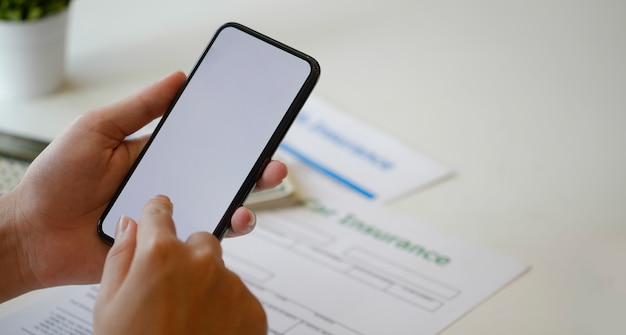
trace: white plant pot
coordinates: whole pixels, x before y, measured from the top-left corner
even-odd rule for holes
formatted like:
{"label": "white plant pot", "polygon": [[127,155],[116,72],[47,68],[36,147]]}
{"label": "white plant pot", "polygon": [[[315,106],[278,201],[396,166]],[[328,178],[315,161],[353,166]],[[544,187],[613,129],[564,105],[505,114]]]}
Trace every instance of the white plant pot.
{"label": "white plant pot", "polygon": [[31,98],[49,93],[60,87],[64,80],[66,35],[68,16],[68,10],[64,11],[36,21],[23,22],[5,21],[0,20],[0,100],[15,100]]}

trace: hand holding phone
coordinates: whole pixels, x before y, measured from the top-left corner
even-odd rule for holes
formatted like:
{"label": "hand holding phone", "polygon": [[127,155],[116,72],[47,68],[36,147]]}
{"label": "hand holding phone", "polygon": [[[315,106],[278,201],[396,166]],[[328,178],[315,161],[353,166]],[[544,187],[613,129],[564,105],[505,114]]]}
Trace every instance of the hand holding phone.
{"label": "hand holding phone", "polygon": [[219,29],[200,58],[171,107],[162,118],[142,152],[98,223],[98,233],[108,243],[112,243],[116,224],[121,215],[137,218],[145,202],[158,194],[167,194],[175,205],[174,220],[179,238],[185,239],[195,231],[210,231],[220,239],[228,228],[232,214],[243,203],[317,82],[320,71],[319,65],[313,58],[239,24],[229,22]]}

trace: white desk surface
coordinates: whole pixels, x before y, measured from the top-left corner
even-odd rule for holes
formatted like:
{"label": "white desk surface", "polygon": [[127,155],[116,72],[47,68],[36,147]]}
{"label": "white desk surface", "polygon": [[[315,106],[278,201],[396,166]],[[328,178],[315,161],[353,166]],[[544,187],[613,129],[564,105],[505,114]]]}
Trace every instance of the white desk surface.
{"label": "white desk surface", "polygon": [[54,137],[79,113],[115,101],[177,69],[188,72],[216,28],[226,21],[238,21],[315,56],[322,65],[322,76],[314,94],[396,136],[422,152],[455,168],[456,177],[390,204],[394,210],[427,220],[445,231],[512,256],[532,266],[531,271],[451,326],[443,334],[626,334],[626,120],[626,2],[614,1],[378,1],[201,1],[114,1],[74,1],[71,15],[68,51],[68,83],[62,91],[40,99],[17,103],[0,102],[0,129],[48,139]]}

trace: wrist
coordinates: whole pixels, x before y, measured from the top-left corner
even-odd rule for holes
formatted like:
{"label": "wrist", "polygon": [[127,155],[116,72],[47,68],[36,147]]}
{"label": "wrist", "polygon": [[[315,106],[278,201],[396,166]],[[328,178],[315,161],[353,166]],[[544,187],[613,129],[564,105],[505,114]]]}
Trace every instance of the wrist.
{"label": "wrist", "polygon": [[24,233],[24,229],[20,229],[20,222],[16,204],[16,197],[15,192],[10,192],[0,197],[0,302],[2,302],[18,296],[24,293],[41,287],[29,266],[28,256],[26,244],[27,238]]}

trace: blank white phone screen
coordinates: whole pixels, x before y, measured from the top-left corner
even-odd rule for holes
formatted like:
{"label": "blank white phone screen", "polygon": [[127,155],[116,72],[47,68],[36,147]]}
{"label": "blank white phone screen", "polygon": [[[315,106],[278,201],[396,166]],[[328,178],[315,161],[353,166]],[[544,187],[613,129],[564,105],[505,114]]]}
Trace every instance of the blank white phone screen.
{"label": "blank white phone screen", "polygon": [[122,214],[138,220],[144,204],[158,194],[168,195],[174,204],[174,218],[178,237],[184,240],[192,233],[198,231],[213,232],[278,125],[311,72],[311,66],[307,61],[233,27],[227,26],[221,30],[198,67],[164,123],[102,223],[102,231],[114,238],[115,227]]}

